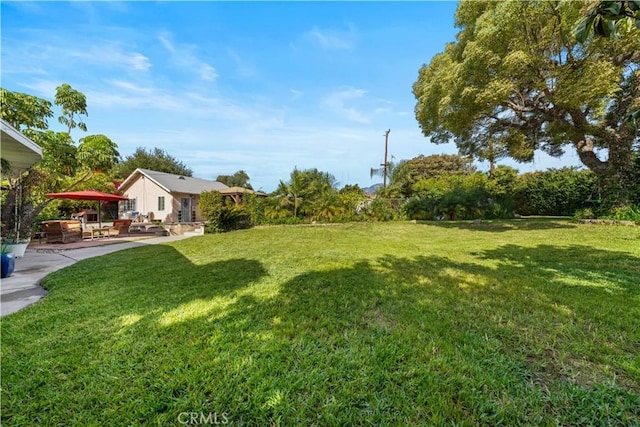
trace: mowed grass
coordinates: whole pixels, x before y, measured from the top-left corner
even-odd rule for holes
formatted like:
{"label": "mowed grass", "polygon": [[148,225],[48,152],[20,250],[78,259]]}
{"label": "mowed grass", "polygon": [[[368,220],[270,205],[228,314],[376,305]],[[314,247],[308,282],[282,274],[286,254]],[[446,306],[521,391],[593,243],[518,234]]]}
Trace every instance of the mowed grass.
{"label": "mowed grass", "polygon": [[431,425],[638,425],[640,418],[640,227],[580,225],[560,220],[521,220],[482,223],[399,223],[269,227],[190,239],[167,245],[141,247],[83,261],[47,277],[44,284],[51,292],[41,303],[2,319],[2,425],[180,425],[194,414],[200,422],[266,426]]}

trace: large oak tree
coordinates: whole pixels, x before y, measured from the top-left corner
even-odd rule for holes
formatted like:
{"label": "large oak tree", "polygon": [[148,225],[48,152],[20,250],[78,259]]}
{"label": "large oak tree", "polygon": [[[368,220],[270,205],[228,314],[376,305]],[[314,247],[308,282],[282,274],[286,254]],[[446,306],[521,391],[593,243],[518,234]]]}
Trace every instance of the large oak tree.
{"label": "large oak tree", "polygon": [[487,159],[487,151],[503,153],[520,161],[531,161],[537,149],[555,156],[562,155],[566,148],[574,149],[583,164],[593,171],[609,185],[611,199],[627,201],[633,145],[638,139],[638,130],[626,117],[640,105],[640,38],[637,30],[622,32],[613,40],[590,36],[583,44],[576,41],[573,29],[581,17],[582,2],[566,1],[463,1],[459,3],[456,14],[457,40],[420,69],[413,91],[417,100],[416,117],[424,134],[435,144],[454,140],[462,153]]}

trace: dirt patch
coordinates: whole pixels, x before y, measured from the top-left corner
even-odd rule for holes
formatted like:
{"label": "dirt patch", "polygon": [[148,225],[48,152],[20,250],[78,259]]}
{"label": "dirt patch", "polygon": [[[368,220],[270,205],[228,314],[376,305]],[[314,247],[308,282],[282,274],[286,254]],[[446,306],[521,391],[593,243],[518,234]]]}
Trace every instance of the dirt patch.
{"label": "dirt patch", "polygon": [[386,314],[379,307],[375,307],[367,311],[364,316],[364,320],[367,327],[373,327],[385,329],[385,330],[390,329],[395,325],[395,322]]}
{"label": "dirt patch", "polygon": [[582,224],[586,224],[609,225],[616,225],[633,226],[637,225],[632,221],[621,220],[603,219],[581,219],[577,221]]}
{"label": "dirt patch", "polygon": [[640,386],[629,378],[622,372],[613,372],[605,365],[582,358],[573,357],[568,355],[562,358],[554,351],[550,349],[545,349],[542,355],[527,357],[527,365],[532,374],[532,381],[537,385],[546,389],[554,381],[565,381],[581,387],[590,388],[598,384],[610,384],[614,383],[628,390],[636,392],[640,391]]}

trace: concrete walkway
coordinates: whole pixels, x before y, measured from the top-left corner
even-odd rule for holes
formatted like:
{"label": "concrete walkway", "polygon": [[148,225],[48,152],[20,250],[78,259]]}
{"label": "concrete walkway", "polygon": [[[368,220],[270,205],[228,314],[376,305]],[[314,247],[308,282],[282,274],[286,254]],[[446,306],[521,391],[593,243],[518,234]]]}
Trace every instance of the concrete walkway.
{"label": "concrete walkway", "polygon": [[25,256],[16,260],[14,273],[9,277],[2,279],[0,285],[0,316],[5,316],[15,312],[38,301],[46,295],[46,291],[40,286],[42,279],[50,273],[61,269],[81,260],[99,256],[125,249],[151,244],[159,244],[179,240],[190,237],[182,236],[172,236],[156,237],[129,242],[57,251],[48,251],[29,249],[25,252]]}

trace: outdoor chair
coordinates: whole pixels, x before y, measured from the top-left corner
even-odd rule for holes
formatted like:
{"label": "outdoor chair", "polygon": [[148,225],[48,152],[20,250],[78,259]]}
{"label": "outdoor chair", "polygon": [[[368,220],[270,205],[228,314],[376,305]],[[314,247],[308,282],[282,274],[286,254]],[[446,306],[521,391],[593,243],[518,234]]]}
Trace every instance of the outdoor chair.
{"label": "outdoor chair", "polygon": [[41,223],[43,229],[46,235],[47,243],[61,242],[62,243],[74,242],[83,238],[82,227],[81,222],[76,220],[57,220],[55,221],[45,221]]}
{"label": "outdoor chair", "polygon": [[129,229],[131,225],[132,221],[131,219],[119,219],[114,220],[113,224],[109,229],[109,236],[117,236],[126,234],[128,237],[129,233]]}

